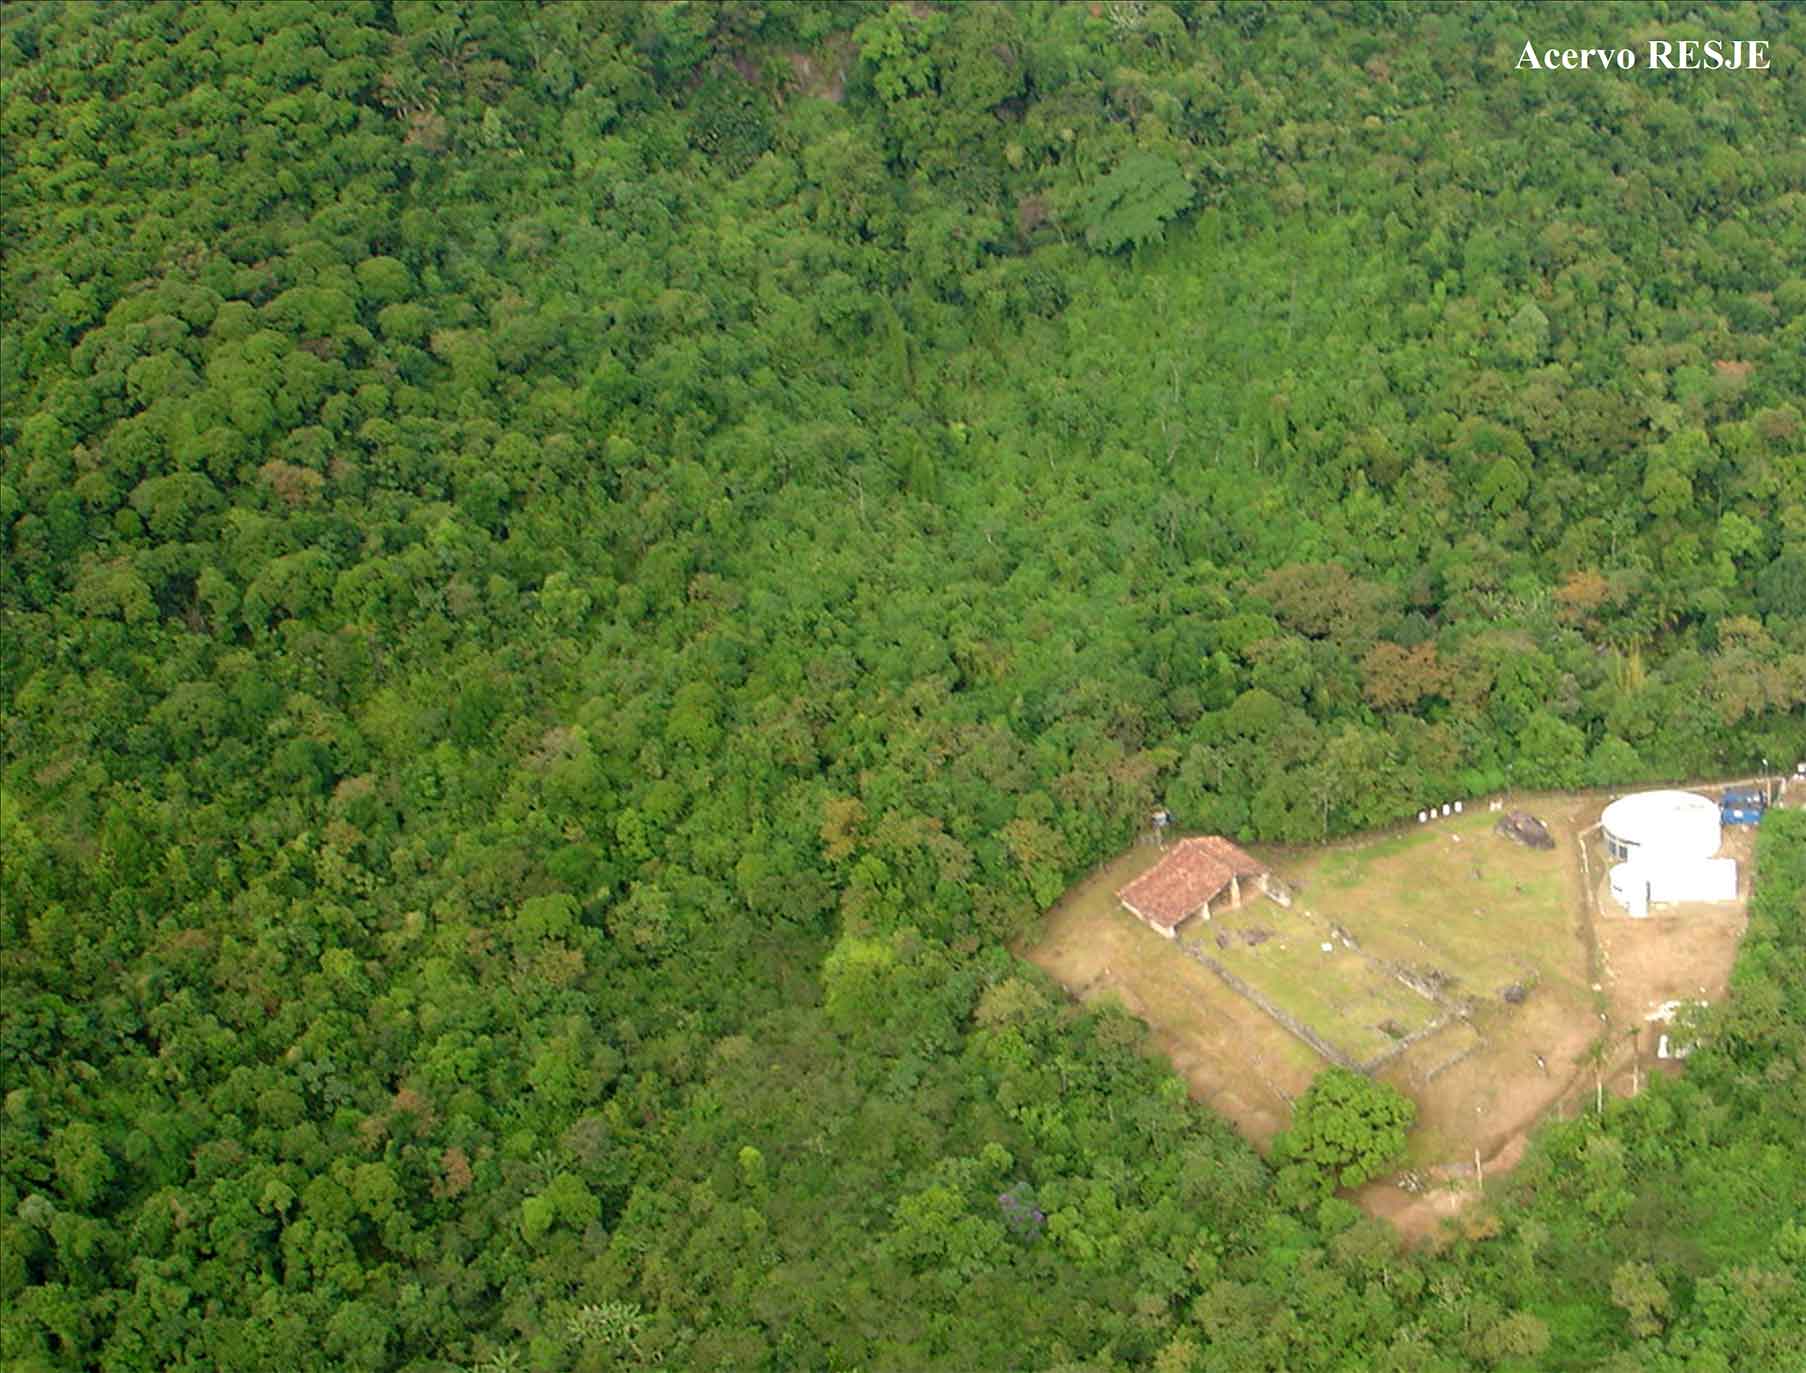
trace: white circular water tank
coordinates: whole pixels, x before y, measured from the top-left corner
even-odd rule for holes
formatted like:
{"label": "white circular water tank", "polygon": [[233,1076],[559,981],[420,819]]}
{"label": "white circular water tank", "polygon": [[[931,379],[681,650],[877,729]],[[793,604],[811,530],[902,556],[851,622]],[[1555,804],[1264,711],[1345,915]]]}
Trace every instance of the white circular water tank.
{"label": "white circular water tank", "polygon": [[1667,864],[1713,857],[1721,843],[1720,806],[1705,796],[1677,790],[1661,790],[1628,795],[1606,806],[1600,820],[1610,857],[1620,861],[1656,859]]}

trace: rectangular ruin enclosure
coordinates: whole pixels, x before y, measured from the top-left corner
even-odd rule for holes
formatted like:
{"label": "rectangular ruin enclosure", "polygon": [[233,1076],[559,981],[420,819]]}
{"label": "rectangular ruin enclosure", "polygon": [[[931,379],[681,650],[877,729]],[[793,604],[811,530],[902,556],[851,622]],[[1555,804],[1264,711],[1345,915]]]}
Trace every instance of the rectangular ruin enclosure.
{"label": "rectangular ruin enclosure", "polygon": [[1396,1059],[1417,1077],[1476,1042],[1464,1010],[1493,1023],[1539,988],[1583,995],[1575,954],[1578,935],[1561,852],[1529,848],[1494,832],[1495,815],[1481,811],[1445,819],[1381,839],[1271,856],[1274,867],[1293,885],[1295,900],[1290,911],[1259,899],[1209,921],[1192,921],[1181,936],[1182,950],[1227,972],[1230,984],[1327,1057],[1368,1069]]}
{"label": "rectangular ruin enclosure", "polygon": [[1350,948],[1321,922],[1262,900],[1209,922],[1193,921],[1184,934],[1182,945],[1215,962],[1279,1011],[1282,1025],[1287,1016],[1327,1043],[1353,1066],[1370,1063],[1445,1016],[1444,1008],[1404,983],[1363,952]]}

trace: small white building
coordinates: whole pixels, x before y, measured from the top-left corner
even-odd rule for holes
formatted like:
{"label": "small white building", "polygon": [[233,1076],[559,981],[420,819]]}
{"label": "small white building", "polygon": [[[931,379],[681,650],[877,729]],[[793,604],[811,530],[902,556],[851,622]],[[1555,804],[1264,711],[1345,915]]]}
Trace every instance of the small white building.
{"label": "small white building", "polygon": [[1680,902],[1726,902],[1736,900],[1739,880],[1734,859],[1716,857],[1722,841],[1720,805],[1706,796],[1679,790],[1658,790],[1627,795],[1607,805],[1600,820],[1607,851],[1617,862],[1607,875],[1612,897],[1633,916],[1646,917],[1652,905]]}
{"label": "small white building", "polygon": [[1614,865],[1609,874],[1611,894],[1633,917],[1646,917],[1652,905],[1679,902],[1729,902],[1737,899],[1738,889],[1737,863],[1730,858],[1710,858],[1687,863],[1667,863],[1647,859]]}

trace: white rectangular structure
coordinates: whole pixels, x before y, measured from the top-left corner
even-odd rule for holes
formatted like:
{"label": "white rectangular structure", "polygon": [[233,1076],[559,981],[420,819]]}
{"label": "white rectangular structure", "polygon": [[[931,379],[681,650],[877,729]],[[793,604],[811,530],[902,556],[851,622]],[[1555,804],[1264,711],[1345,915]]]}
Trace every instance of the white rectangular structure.
{"label": "white rectangular structure", "polygon": [[1736,860],[1727,858],[1714,858],[1671,864],[1621,863],[1611,869],[1609,878],[1612,895],[1632,916],[1646,916],[1650,905],[1680,902],[1728,902],[1737,899],[1738,881]]}

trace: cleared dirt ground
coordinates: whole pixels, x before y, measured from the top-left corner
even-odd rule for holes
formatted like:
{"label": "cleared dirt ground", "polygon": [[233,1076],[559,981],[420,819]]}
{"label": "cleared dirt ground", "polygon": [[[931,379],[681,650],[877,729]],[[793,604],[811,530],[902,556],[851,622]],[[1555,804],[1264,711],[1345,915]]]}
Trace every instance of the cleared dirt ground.
{"label": "cleared dirt ground", "polygon": [[[1654,906],[1646,918],[1631,918],[1613,902],[1603,876],[1590,891],[1601,981],[1607,997],[1612,1023],[1625,1034],[1626,1044],[1614,1056],[1614,1071],[1624,1072],[1631,1061],[1629,1041],[1634,1038],[1641,1064],[1653,1062],[1662,1025],[1649,1022],[1647,1016],[1673,1000],[1717,1002],[1724,995],[1737,947],[1747,927],[1747,905],[1755,875],[1752,864],[1755,832],[1747,828],[1727,828],[1720,855],[1738,859],[1740,900],[1736,904],[1692,903]],[[1601,871],[1603,856],[1596,836],[1589,836],[1589,868],[1595,875]]]}
{"label": "cleared dirt ground", "polygon": [[[1493,835],[1485,805],[1463,817],[1317,849],[1253,849],[1297,888],[1294,913],[1259,899],[1223,922],[1195,922],[1186,933],[1215,955],[1215,934],[1247,924],[1287,932],[1293,943],[1312,948],[1317,922],[1345,927],[1371,956],[1448,973],[1473,1011],[1420,1042],[1375,1074],[1411,1096],[1420,1109],[1401,1179],[1364,1188],[1355,1199],[1414,1239],[1433,1235],[1475,1197],[1475,1155],[1487,1180],[1506,1172],[1521,1157],[1529,1129],[1550,1112],[1570,1113],[1590,1105],[1601,1077],[1607,1090],[1625,1092],[1653,1069],[1657,1032],[1644,1016],[1668,1000],[1721,998],[1745,923],[1745,904],[1659,908],[1648,919],[1632,920],[1610,904],[1593,827],[1606,796],[1517,797],[1513,802],[1543,819],[1558,842],[1554,853],[1534,854]],[[1113,893],[1160,858],[1152,846],[1139,846],[1073,888],[1044,919],[1039,938],[1022,952],[1087,1003],[1110,996],[1151,1026],[1154,1046],[1188,1079],[1194,1098],[1212,1106],[1263,1151],[1289,1120],[1290,1103],[1324,1064],[1317,1054],[1206,969],[1119,908]],[[1747,865],[1750,833],[1727,829],[1727,853]],[[1288,966],[1275,960],[1267,993],[1286,1003]],[[1511,984],[1529,986],[1522,1004],[1509,1004],[1501,992]],[[1588,1051],[1603,1039],[1608,1053],[1597,1074]]]}
{"label": "cleared dirt ground", "polygon": [[1087,1004],[1110,996],[1151,1026],[1154,1045],[1190,1083],[1194,1099],[1206,1103],[1262,1148],[1289,1120],[1291,1099],[1306,1088],[1322,1063],[1316,1054],[1209,972],[1120,908],[1113,893],[1158,858],[1157,850],[1143,846],[1108,865],[1071,890],[1045,918],[1040,939],[1024,953]]}

